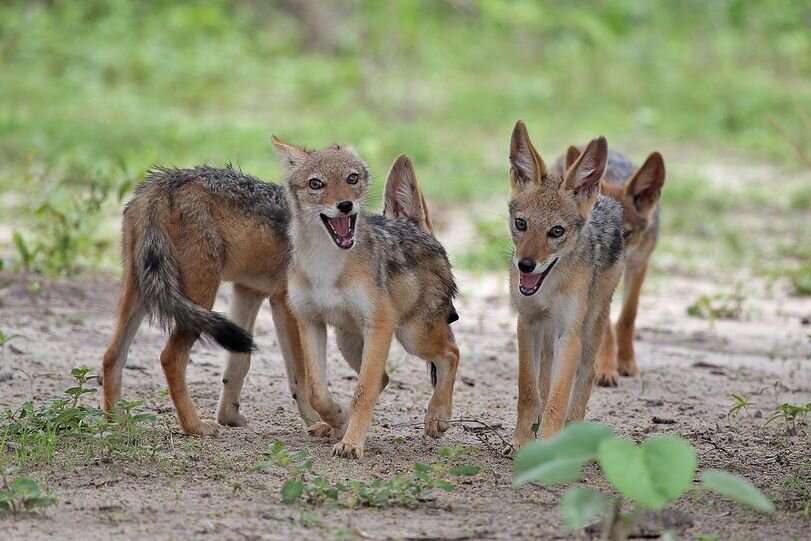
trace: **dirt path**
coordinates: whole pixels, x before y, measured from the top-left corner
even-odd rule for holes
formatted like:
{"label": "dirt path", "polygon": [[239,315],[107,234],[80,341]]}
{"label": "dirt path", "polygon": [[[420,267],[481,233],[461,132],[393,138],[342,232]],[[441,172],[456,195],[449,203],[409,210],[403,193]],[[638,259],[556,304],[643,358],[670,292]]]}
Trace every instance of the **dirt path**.
{"label": "dirt path", "polygon": [[[79,456],[57,456],[52,466],[35,468],[31,474],[56,491],[57,506],[20,519],[0,518],[0,528],[12,539],[329,539],[341,537],[372,539],[549,539],[586,537],[583,532],[570,533],[559,521],[557,505],[561,491],[529,485],[518,492],[511,489],[511,463],[486,448],[475,435],[455,425],[441,442],[423,439],[420,428],[406,425],[420,422],[431,391],[423,364],[395,348],[388,362],[392,383],[380,399],[363,462],[350,462],[330,458],[331,444],[310,440],[301,428],[286,386],[283,368],[268,309],[262,311],[256,328],[258,350],[243,395],[243,411],[250,419],[249,427],[225,429],[218,438],[202,439],[179,433],[157,358],[164,339],[156,329],[144,327],[134,342],[124,381],[124,397],[145,400],[148,410],[162,412],[156,426],[159,445],[154,458],[122,458],[104,462]],[[659,276],[652,279],[643,298],[637,349],[643,377],[623,380],[619,389],[595,389],[587,417],[611,424],[620,434],[640,438],[653,431],[683,434],[697,448],[700,468],[721,467],[749,477],[777,502],[779,513],[770,517],[744,510],[712,496],[687,496],[676,504],[695,521],[683,538],[714,534],[725,539],[810,539],[811,523],[803,511],[811,496],[811,448],[807,429],[789,436],[779,421],[759,430],[758,426],[781,402],[811,402],[809,328],[800,322],[811,310],[810,302],[784,296],[770,301],[758,286],[748,293],[744,321],[719,321],[715,325],[685,316],[685,305],[701,291],[714,289],[716,284]],[[81,365],[97,367],[110,334],[117,284],[106,277],[93,282],[48,284],[38,293],[30,293],[21,278],[0,274],[0,329],[21,335],[0,356],[0,403],[13,409],[29,398],[39,403],[70,386],[70,368]],[[304,449],[314,457],[314,471],[334,480],[365,479],[409,472],[414,462],[437,463],[440,445],[461,445],[467,450],[458,461],[483,466],[478,476],[457,480],[454,492],[442,492],[413,509],[331,509],[281,504],[279,491],[286,474],[274,467],[261,474],[249,471],[269,444],[278,439],[292,451]],[[463,355],[455,398],[455,417],[480,419],[503,428],[505,438],[514,424],[516,364],[512,314],[500,275],[477,278],[462,275],[457,336]],[[206,416],[214,416],[223,354],[218,348],[196,345],[188,372],[192,395]],[[331,387],[344,400],[349,398],[355,378],[330,345]],[[733,392],[753,397],[749,415],[726,417]],[[14,367],[42,375],[31,382]],[[226,306],[228,290],[220,294],[219,309]],[[588,482],[600,485],[600,478],[591,473]]]}

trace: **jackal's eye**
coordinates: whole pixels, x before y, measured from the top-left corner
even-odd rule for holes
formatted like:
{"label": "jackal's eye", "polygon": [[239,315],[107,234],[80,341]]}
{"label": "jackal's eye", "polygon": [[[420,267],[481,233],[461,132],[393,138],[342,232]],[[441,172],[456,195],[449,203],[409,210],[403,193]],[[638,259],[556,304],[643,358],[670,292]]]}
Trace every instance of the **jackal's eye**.
{"label": "jackal's eye", "polygon": [[632,230],[630,229],[624,229],[623,232],[623,239],[626,240],[631,236]]}
{"label": "jackal's eye", "polygon": [[548,235],[549,237],[554,238],[559,238],[565,233],[565,229],[562,226],[556,225],[549,230]]}
{"label": "jackal's eye", "polygon": [[357,183],[359,179],[359,175],[356,173],[350,173],[347,178],[347,182],[352,185],[356,184]]}
{"label": "jackal's eye", "polygon": [[522,231],[526,231],[527,227],[527,223],[524,219],[520,218],[516,218],[515,221],[515,226],[517,230]]}
{"label": "jackal's eye", "polygon": [[320,179],[316,178],[311,178],[309,181],[309,187],[314,190],[319,190],[323,188],[324,184]]}

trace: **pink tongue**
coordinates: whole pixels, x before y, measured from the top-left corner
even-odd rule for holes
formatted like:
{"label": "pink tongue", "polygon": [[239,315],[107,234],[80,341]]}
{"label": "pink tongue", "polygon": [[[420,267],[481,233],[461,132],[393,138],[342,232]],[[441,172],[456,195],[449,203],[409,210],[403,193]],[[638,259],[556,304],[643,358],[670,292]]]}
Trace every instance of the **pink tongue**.
{"label": "pink tongue", "polygon": [[337,217],[335,218],[330,218],[330,223],[334,230],[339,236],[344,237],[348,236],[350,231],[350,217]]}
{"label": "pink tongue", "polygon": [[530,290],[536,287],[543,275],[541,274],[530,274],[520,273],[520,285],[525,289]]}

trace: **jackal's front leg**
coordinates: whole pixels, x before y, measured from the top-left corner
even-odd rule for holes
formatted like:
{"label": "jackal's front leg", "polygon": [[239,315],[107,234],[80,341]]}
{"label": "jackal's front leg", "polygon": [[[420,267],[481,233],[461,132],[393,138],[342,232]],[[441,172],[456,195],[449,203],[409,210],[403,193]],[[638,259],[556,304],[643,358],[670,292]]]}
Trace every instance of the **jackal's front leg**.
{"label": "jackal's front leg", "polygon": [[647,260],[643,263],[638,265],[628,264],[625,270],[623,307],[616,326],[618,370],[620,374],[628,376],[637,374],[638,370],[635,358],[633,343],[635,331],[635,320],[637,313],[639,299],[647,268]]}
{"label": "jackal's front leg", "polygon": [[307,429],[310,434],[322,437],[328,436],[333,432],[337,434],[342,434],[345,423],[345,412],[332,398],[327,387],[326,370],[326,343],[327,335],[325,323],[319,321],[303,320],[299,322],[302,347],[307,395],[309,402],[324,422],[316,423]]}
{"label": "jackal's front leg", "polygon": [[385,370],[385,366],[394,332],[394,324],[390,317],[379,316],[370,319],[376,323],[365,332],[364,341],[363,357],[346,429],[342,441],[335,445],[333,449],[333,455],[347,458],[362,458],[367,431],[372,421],[374,407],[381,391],[381,383]]}
{"label": "jackal's front leg", "polygon": [[556,371],[553,377],[549,398],[545,405],[540,428],[541,437],[545,439],[551,437],[563,428],[567,415],[575,377],[580,362],[582,347],[579,335],[580,329],[568,331],[558,339],[555,347]]}
{"label": "jackal's front leg", "polygon": [[541,337],[535,335],[537,329],[530,328],[519,314],[517,325],[518,350],[519,356],[518,395],[516,428],[511,441],[512,448],[517,449],[533,437],[532,427],[539,419],[541,404],[539,385],[539,379],[540,357],[537,345]]}

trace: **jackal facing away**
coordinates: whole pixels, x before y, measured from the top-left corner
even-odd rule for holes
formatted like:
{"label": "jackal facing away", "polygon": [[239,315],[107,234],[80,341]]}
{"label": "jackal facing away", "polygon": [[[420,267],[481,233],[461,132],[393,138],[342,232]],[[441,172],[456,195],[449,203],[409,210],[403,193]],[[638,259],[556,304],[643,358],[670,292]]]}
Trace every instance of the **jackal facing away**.
{"label": "jackal facing away", "polygon": [[[290,311],[286,297],[289,211],[280,186],[248,176],[230,167],[223,169],[200,167],[189,169],[154,168],[126,206],[123,215],[123,280],[114,333],[103,359],[103,388],[102,407],[109,411],[120,399],[122,374],[131,342],[145,316],[158,320],[171,335],[160,357],[171,397],[183,429],[186,433],[208,435],[218,431],[217,422],[201,419],[188,393],[185,375],[190,349],[199,336],[214,340],[230,351],[225,371],[217,418],[222,425],[244,425],[247,421],[239,411],[239,397],[243,381],[249,367],[254,322],[262,301],[269,296],[273,318],[287,369],[289,385],[301,415],[307,424],[318,422],[318,416],[309,405],[303,388],[304,374],[297,323]],[[234,281],[230,319],[211,310],[221,281]]]}
{"label": "jackal facing away", "polygon": [[[606,169],[601,182],[601,192],[619,201],[623,208],[624,221],[623,232],[625,244],[626,264],[624,273],[623,306],[615,328],[608,322],[597,358],[596,383],[603,386],[617,386],[620,375],[635,375],[638,371],[633,346],[635,321],[640,293],[647,270],[649,261],[657,243],[659,231],[659,200],[665,179],[665,163],[659,152],[651,153],[641,167],[637,168],[623,155],[615,151],[609,151]],[[555,165],[555,170],[561,173],[575,162],[583,149],[570,145],[565,158],[561,157]]]}
{"label": "jackal facing away", "polygon": [[[434,388],[424,421],[426,434],[438,438],[449,426],[453,388],[459,357],[450,323],[457,318],[452,302],[457,290],[445,250],[432,234],[431,222],[409,158],[401,156],[395,161],[386,183],[384,216],[368,214],[360,209],[368,193],[370,177],[366,164],[350,149],[338,145],[326,150],[312,151],[273,139],[286,170],[285,191],[291,211],[290,235],[292,252],[288,278],[290,304],[300,323],[309,401],[323,420],[308,429],[313,436],[342,438],[333,448],[333,455],[360,459],[378,396],[389,380],[384,372],[392,338],[396,337],[407,351],[429,362]],[[349,410],[335,402],[327,388],[326,365],[327,325],[334,327],[340,351],[359,376]]]}
{"label": "jackal facing away", "polygon": [[623,269],[622,207],[615,200],[600,195],[600,183],[607,161],[607,143],[603,137],[591,141],[582,153],[562,175],[551,174],[531,141],[525,125],[520,120],[513,131],[510,150],[510,227],[514,248],[510,277],[512,297],[518,312],[517,329],[519,361],[517,422],[511,445],[504,451],[509,453],[533,437],[533,424],[540,423],[540,436],[547,439],[562,428],[566,420],[580,420],[584,418],[595,375],[595,358],[609,313],[611,299]]}

